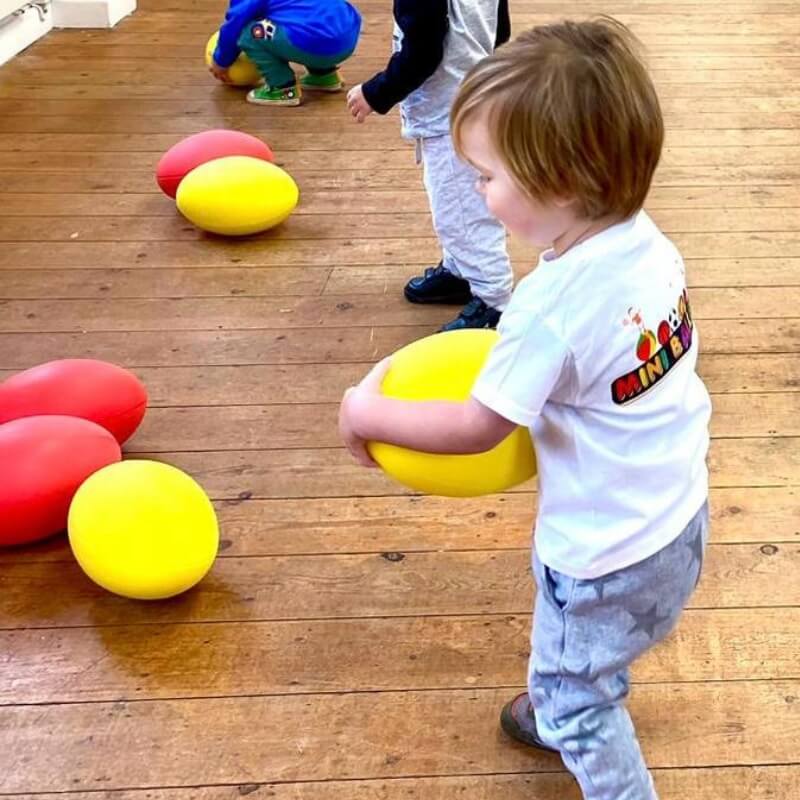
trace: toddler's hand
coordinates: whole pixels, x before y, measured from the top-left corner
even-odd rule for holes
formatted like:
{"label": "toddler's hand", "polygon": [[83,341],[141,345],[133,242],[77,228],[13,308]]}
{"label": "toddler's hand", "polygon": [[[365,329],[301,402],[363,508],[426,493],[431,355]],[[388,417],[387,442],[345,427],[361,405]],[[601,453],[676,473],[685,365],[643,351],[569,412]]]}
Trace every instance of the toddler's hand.
{"label": "toddler's hand", "polygon": [[366,440],[355,431],[359,428],[358,422],[369,418],[375,399],[381,395],[380,390],[383,379],[390,366],[390,359],[387,358],[376,364],[373,368],[357,386],[351,387],[345,391],[340,408],[339,419],[339,429],[340,435],[348,450],[357,462],[363,466],[373,468],[378,466],[369,453],[366,446]]}
{"label": "toddler's hand", "polygon": [[214,77],[226,84],[231,83],[228,70],[229,69],[221,67],[212,59],[211,63],[209,66],[209,70]]}
{"label": "toddler's hand", "polygon": [[347,105],[352,115],[359,123],[363,123],[368,115],[374,111],[365,98],[363,93],[361,84],[351,88],[347,95]]}

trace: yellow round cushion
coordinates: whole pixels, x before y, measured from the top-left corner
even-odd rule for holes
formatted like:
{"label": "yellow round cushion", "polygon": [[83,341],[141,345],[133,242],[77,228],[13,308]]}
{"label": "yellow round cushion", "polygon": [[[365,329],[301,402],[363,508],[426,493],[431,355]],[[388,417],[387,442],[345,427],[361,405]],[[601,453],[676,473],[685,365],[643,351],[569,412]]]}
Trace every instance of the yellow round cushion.
{"label": "yellow round cushion", "polygon": [[[535,455],[528,428],[517,427],[500,445],[485,453],[465,455],[441,455],[413,451],[385,443],[369,442],[368,449],[373,458],[388,475],[410,488],[429,494],[458,497],[470,497],[504,491],[533,477],[536,471]],[[491,330],[461,330],[436,334],[412,343],[396,352],[392,357],[390,369],[383,381],[382,392],[385,396],[412,401],[438,400],[463,401],[469,397],[473,385],[490,351],[498,339],[498,334]]]}
{"label": "yellow round cushion", "polygon": [[[262,80],[262,76],[253,62],[247,56],[244,52],[241,52],[235,62],[229,67],[228,72],[229,77],[232,83],[237,86],[255,86]],[[213,55],[216,49],[219,36],[219,32],[215,32],[209,39],[206,47],[205,58],[206,66],[210,66],[212,61]]]}
{"label": "yellow round cushion", "polygon": [[236,236],[254,234],[268,229],[284,221],[295,208],[299,197],[298,187],[290,175],[273,163],[246,156],[230,156],[210,161],[195,168],[180,183],[176,196],[177,207],[185,217],[199,228],[213,233]]}
{"label": "yellow round cushion", "polygon": [[188,590],[204,577],[215,560],[219,539],[217,520],[213,506],[201,487],[188,475],[170,465],[146,460],[132,460],[114,464],[93,474],[81,485],[71,504],[68,520],[68,532],[71,548],[82,569],[95,582],[111,592],[134,599],[164,599]]}

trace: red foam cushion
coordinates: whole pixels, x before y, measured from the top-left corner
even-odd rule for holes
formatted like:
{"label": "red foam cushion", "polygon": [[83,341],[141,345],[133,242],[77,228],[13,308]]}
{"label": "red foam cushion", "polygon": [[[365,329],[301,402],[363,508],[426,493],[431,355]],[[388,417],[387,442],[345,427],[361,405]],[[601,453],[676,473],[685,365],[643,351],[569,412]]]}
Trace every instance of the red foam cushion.
{"label": "red foam cushion", "polygon": [[156,178],[159,186],[168,196],[175,198],[179,184],[188,173],[197,167],[212,160],[230,156],[248,156],[274,162],[274,154],[268,145],[260,139],[240,131],[226,130],[211,130],[190,136],[170,148],[159,161],[156,171]]}
{"label": "red foam cushion", "polygon": [[147,392],[139,380],[131,373],[111,363],[88,359],[64,359],[43,364],[17,374],[0,384],[0,424],[24,417],[53,414],[80,417],[94,422],[107,430],[122,444],[133,434],[143,419],[147,405]]}
{"label": "red foam cushion", "polygon": [[121,459],[120,446],[110,433],[95,423],[75,417],[52,415],[22,418],[0,425],[0,546],[16,545],[36,541],[66,529],[69,506],[76,491],[85,480],[96,471]]}

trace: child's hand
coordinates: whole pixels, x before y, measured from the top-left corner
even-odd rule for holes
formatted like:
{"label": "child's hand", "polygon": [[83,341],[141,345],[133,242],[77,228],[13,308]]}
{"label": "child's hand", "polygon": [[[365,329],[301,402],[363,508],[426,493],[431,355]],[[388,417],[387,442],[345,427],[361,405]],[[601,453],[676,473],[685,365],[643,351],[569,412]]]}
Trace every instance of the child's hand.
{"label": "child's hand", "polygon": [[212,59],[208,69],[212,75],[223,83],[230,84],[231,80],[229,76],[228,68],[221,67]]}
{"label": "child's hand", "polygon": [[347,95],[347,102],[348,108],[353,116],[359,123],[363,123],[367,116],[374,112],[372,108],[364,97],[361,84],[351,88]]}
{"label": "child's hand", "polygon": [[381,385],[390,365],[390,359],[387,358],[376,364],[373,368],[357,386],[347,389],[341,402],[339,417],[339,429],[340,435],[347,448],[356,461],[363,466],[373,468],[378,466],[367,451],[366,441],[356,431],[369,424],[369,419],[377,398],[381,396]]}

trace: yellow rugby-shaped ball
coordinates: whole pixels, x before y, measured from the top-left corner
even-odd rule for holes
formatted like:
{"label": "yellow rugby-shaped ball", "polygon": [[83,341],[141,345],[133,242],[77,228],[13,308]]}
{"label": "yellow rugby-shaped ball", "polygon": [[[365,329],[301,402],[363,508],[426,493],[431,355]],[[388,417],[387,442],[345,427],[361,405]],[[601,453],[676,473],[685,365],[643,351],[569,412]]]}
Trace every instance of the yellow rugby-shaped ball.
{"label": "yellow rugby-shaped ball", "polygon": [[299,195],[298,187],[290,175],[273,163],[246,156],[231,156],[210,161],[192,170],[181,182],[176,195],[177,206],[183,215],[199,228],[217,234],[237,236],[253,234],[266,230],[284,221],[295,208]]}
{"label": "yellow rugby-shaped ball", "polygon": [[[240,86],[254,86],[262,80],[262,76],[253,62],[247,56],[244,52],[241,52],[236,61],[228,68],[228,75],[233,85]],[[210,66],[214,53],[216,49],[219,36],[218,30],[209,39],[206,47],[205,58],[206,66]]]}
{"label": "yellow rugby-shaped ball", "polygon": [[[419,452],[380,442],[369,442],[368,449],[373,458],[388,475],[405,486],[427,494],[457,497],[469,497],[501,492],[526,481],[535,475],[536,465],[532,441],[527,428],[518,427],[496,447],[484,453],[465,455],[444,455]],[[383,381],[382,392],[385,396],[412,401],[440,400],[463,401],[469,397],[473,385],[499,335],[494,331],[468,329],[437,334],[414,342],[396,352],[392,357],[391,366]]]}
{"label": "yellow rugby-shaped ball", "polygon": [[79,488],[69,509],[68,528],[69,541],[74,555],[87,576],[107,590],[129,598],[147,600],[164,599],[184,592],[199,582],[212,566],[217,554],[219,540],[218,523],[213,505],[202,488],[189,475],[170,465],[147,460],[130,460],[111,465],[94,473]]}

